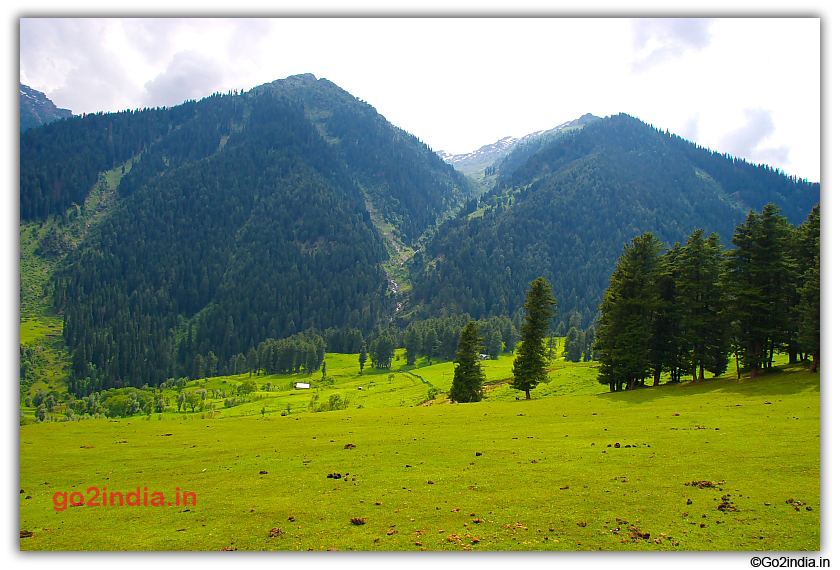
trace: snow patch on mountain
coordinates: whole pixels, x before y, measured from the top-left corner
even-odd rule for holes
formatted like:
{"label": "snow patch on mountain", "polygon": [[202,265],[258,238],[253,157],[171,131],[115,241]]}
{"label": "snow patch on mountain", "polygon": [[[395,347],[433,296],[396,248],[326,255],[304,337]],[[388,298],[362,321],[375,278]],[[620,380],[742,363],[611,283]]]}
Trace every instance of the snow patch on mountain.
{"label": "snow patch on mountain", "polygon": [[508,155],[516,146],[534,139],[543,136],[568,128],[584,124],[597,118],[588,113],[577,119],[568,121],[551,129],[537,131],[520,137],[506,136],[493,143],[485,145],[478,149],[469,153],[457,154],[452,154],[445,151],[437,151],[438,157],[462,172],[473,172],[489,166]]}

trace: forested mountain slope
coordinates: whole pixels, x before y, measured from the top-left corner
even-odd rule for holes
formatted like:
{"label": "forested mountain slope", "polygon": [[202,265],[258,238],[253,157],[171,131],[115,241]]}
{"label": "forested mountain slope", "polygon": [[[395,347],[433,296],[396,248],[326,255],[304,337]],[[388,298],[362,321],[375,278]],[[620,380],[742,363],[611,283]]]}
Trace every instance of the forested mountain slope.
{"label": "forested mountain slope", "polygon": [[190,371],[193,357],[211,352],[222,362],[270,338],[283,338],[310,328],[351,327],[369,330],[394,310],[381,264],[388,256],[381,236],[371,219],[371,211],[380,213],[410,241],[432,232],[439,218],[465,201],[473,188],[464,178],[415,138],[390,124],[372,108],[327,81],[300,75],[246,92],[219,95],[173,107],[75,117],[21,133],[20,220],[31,222],[53,218],[67,222],[87,214],[92,189],[103,188],[105,177],[118,179],[117,206],[89,226],[83,241],[62,250],[67,256],[52,280],[53,303],[65,316],[64,336],[73,360],[73,378],[90,383],[92,389],[157,382]]}
{"label": "forested mountain slope", "polygon": [[302,102],[310,119],[347,165],[354,179],[362,187],[370,203],[406,244],[416,243],[424,234],[429,238],[438,223],[479,192],[477,185],[438,157],[436,153],[412,135],[392,125],[373,108],[325,79],[316,79],[312,74],[302,74],[254,88],[255,92],[266,91],[287,96]]}
{"label": "forested mountain slope", "polygon": [[493,164],[493,169],[500,179],[510,175],[521,166],[533,155],[546,148],[571,131],[575,130],[591,122],[601,119],[588,113],[579,118],[565,123],[538,136],[531,136],[527,137],[513,148],[510,152]]}
{"label": "forested mountain slope", "polygon": [[465,311],[478,318],[490,315],[512,315],[521,309],[528,283],[542,275],[553,285],[560,316],[575,310],[582,314],[585,327],[594,317],[611,273],[625,243],[650,230],[667,244],[684,241],[697,227],[720,234],[725,242],[750,208],[759,211],[768,201],[778,204],[791,223],[800,224],[819,199],[820,185],[788,177],[778,171],[708,151],[671,134],[662,132],[624,114],[593,122],[534,155],[478,202],[473,201],[455,219],[442,225],[433,242],[428,245],[424,257],[416,256],[412,263],[413,295],[409,313],[419,316]]}
{"label": "forested mountain slope", "polygon": [[[378,263],[385,257],[384,247],[365,209],[364,197],[341,162],[295,104],[264,95],[245,99],[247,116],[216,153],[196,149],[198,158],[171,168],[184,155],[150,152],[124,177],[120,189],[127,193],[121,206],[90,235],[86,243],[68,257],[66,267],[57,274],[55,300],[66,311],[64,335],[73,356],[73,368],[79,377],[90,376],[99,385],[156,383],[189,368],[194,356],[212,351],[223,362],[268,338],[284,337],[308,328],[347,325],[371,327],[386,308],[386,281]],[[149,171],[163,170],[159,175],[140,174],[137,182],[131,173],[142,171],[148,156]],[[232,106],[236,97],[218,98]]]}

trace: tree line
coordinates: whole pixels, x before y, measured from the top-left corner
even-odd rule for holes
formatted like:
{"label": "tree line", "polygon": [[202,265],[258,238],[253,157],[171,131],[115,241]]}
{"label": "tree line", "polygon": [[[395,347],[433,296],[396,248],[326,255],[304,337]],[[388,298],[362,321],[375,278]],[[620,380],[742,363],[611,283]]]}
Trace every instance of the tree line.
{"label": "tree line", "polygon": [[696,382],[704,379],[707,372],[718,375],[726,371],[731,354],[735,356],[738,371],[747,370],[752,378],[772,367],[775,353],[786,351],[791,362],[812,358],[811,371],[816,371],[819,359],[819,204],[814,206],[806,221],[796,228],[786,221],[777,205],[770,203],[759,214],[752,211],[734,231],[731,250],[725,251],[717,234],[698,229],[690,235],[684,246],[678,243],[665,251],[660,240],[649,232],[634,238],[618,261],[600,305],[600,318],[593,348],[599,363],[599,382],[610,385],[610,390],[633,389],[652,377],[655,386],[665,374],[675,381],[689,374]]}

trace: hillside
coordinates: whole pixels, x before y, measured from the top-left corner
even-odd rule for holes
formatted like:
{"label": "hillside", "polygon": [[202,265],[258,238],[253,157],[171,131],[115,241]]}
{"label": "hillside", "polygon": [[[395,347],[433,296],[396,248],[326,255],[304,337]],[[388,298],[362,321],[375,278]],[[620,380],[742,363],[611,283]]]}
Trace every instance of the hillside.
{"label": "hillside", "polygon": [[661,132],[625,114],[594,122],[542,149],[506,178],[500,179],[493,191],[468,204],[456,219],[444,224],[422,257],[416,255],[411,266],[414,289],[409,313],[420,317],[448,312],[468,312],[475,318],[491,315],[513,315],[521,309],[527,285],[538,276],[545,276],[553,286],[560,316],[576,311],[582,314],[584,327],[594,318],[609,277],[625,243],[644,232],[652,232],[669,245],[682,241],[697,228],[718,233],[727,244],[737,224],[742,222],[749,209],[760,211],[767,202],[775,202],[792,224],[800,224],[819,200],[821,186],[785,176],[777,171],[703,149],[672,134]]}
{"label": "hillside", "polygon": [[[211,352],[223,362],[269,338],[282,338],[310,328],[356,327],[366,331],[392,314],[394,303],[383,268],[391,250],[431,233],[438,222],[468,197],[473,186],[415,138],[389,124],[374,109],[325,80],[301,75],[247,92],[214,96],[175,107],[77,117],[21,133],[21,230],[46,223],[50,228],[34,249],[56,269],[43,291],[64,318],[64,338],[73,362],[73,375],[99,388],[159,382],[190,370],[193,357]],[[108,179],[116,190],[103,190]]]}
{"label": "hillside", "polygon": [[311,74],[302,74],[254,88],[253,93],[269,92],[301,101],[308,117],[346,164],[354,180],[364,191],[370,208],[394,229],[396,236],[407,245],[415,244],[422,236],[429,237],[438,223],[450,215],[478,191],[477,186],[438,158],[434,152],[412,135],[392,125],[373,108],[325,79],[317,79]]}
{"label": "hillside", "polygon": [[57,108],[55,104],[43,93],[21,83],[20,86],[20,132],[64,118],[72,116],[72,111],[65,109]]}

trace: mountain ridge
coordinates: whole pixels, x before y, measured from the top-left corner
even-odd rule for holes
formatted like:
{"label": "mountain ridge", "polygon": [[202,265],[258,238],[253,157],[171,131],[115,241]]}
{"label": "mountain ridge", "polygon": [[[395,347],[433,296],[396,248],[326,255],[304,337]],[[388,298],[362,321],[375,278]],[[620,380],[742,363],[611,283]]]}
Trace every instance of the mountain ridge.
{"label": "mountain ridge", "polygon": [[[389,123],[374,108],[329,81],[307,74],[224,95],[219,93],[175,107],[73,117],[20,134],[20,228],[52,224],[44,252],[64,243],[61,229],[75,220],[93,221],[85,205],[92,191],[112,182],[116,204],[108,207],[64,258],[44,292],[65,319],[64,337],[73,361],[73,378],[90,389],[158,382],[190,373],[195,358],[235,359],[268,338],[287,338],[310,330],[357,329],[370,332],[390,325],[399,308],[397,325],[432,315],[516,316],[529,282],[542,274],[555,284],[560,313],[578,312],[584,325],[593,320],[609,274],[623,244],[644,231],[655,231],[666,241],[679,241],[699,225],[726,238],[748,209],[776,199],[794,221],[819,198],[819,185],[792,181],[771,169],[708,151],[626,115],[587,121],[586,125],[565,124],[519,143],[500,163],[499,183],[486,194],[414,136]],[[406,288],[390,283],[384,267],[396,248]]]}
{"label": "mountain ridge", "polygon": [[[224,362],[269,338],[286,338],[309,329],[358,328],[367,331],[390,317],[396,304],[382,265],[388,259],[384,233],[374,226],[369,206],[373,206],[405,241],[415,240],[435,228],[440,215],[457,207],[473,189],[465,178],[414,137],[391,125],[371,107],[329,82],[305,75],[268,87],[213,96],[174,107],[78,117],[21,134],[21,222],[57,221],[55,233],[62,234],[62,224],[90,216],[83,206],[91,191],[113,172],[119,202],[60,263],[49,288],[56,310],[64,314],[64,337],[73,361],[73,381],[86,390],[157,382],[190,372],[194,358],[211,353]],[[63,243],[59,234],[49,242]]]}
{"label": "mountain ridge", "polygon": [[[357,182],[362,186],[372,205],[387,224],[393,226],[404,246],[415,246],[430,236],[435,227],[468,199],[478,194],[478,187],[462,174],[439,159],[432,149],[413,135],[390,123],[369,104],[347,92],[327,79],[309,73],[291,76],[255,87],[252,92],[268,92],[300,99],[308,115],[325,139],[338,148],[349,165]],[[429,173],[425,185],[407,186],[396,181],[401,175],[393,169],[405,171],[417,170],[414,165],[422,165]],[[391,168],[378,161],[378,153],[365,153],[368,145],[390,148],[398,163]],[[373,126],[363,131],[357,128],[364,120]],[[411,176],[417,178],[419,173],[414,171]]]}
{"label": "mountain ridge", "polygon": [[21,83],[20,84],[20,133],[29,129],[58,120],[72,116],[74,114],[70,110],[57,107],[45,94]]}
{"label": "mountain ridge", "polygon": [[697,228],[717,232],[726,243],[749,209],[760,211],[767,202],[776,202],[791,222],[800,224],[820,198],[818,183],[806,183],[775,170],[711,151],[622,114],[595,121],[549,145],[530,157],[510,175],[499,178],[494,189],[468,205],[456,219],[443,225],[423,254],[412,262],[413,299],[406,313],[418,318],[465,312],[477,319],[496,314],[513,315],[520,311],[529,282],[542,275],[554,284],[559,316],[577,311],[586,325],[592,322],[612,271],[625,243],[650,230],[667,244],[683,241]]}
{"label": "mountain ridge", "polygon": [[468,153],[453,154],[438,150],[437,153],[443,160],[457,169],[468,174],[477,173],[492,165],[497,163],[507,156],[518,146],[536,139],[547,136],[572,127],[581,126],[600,117],[587,113],[579,118],[565,122],[553,128],[533,132],[520,137],[508,136],[502,138],[493,143],[486,144],[478,149]]}

